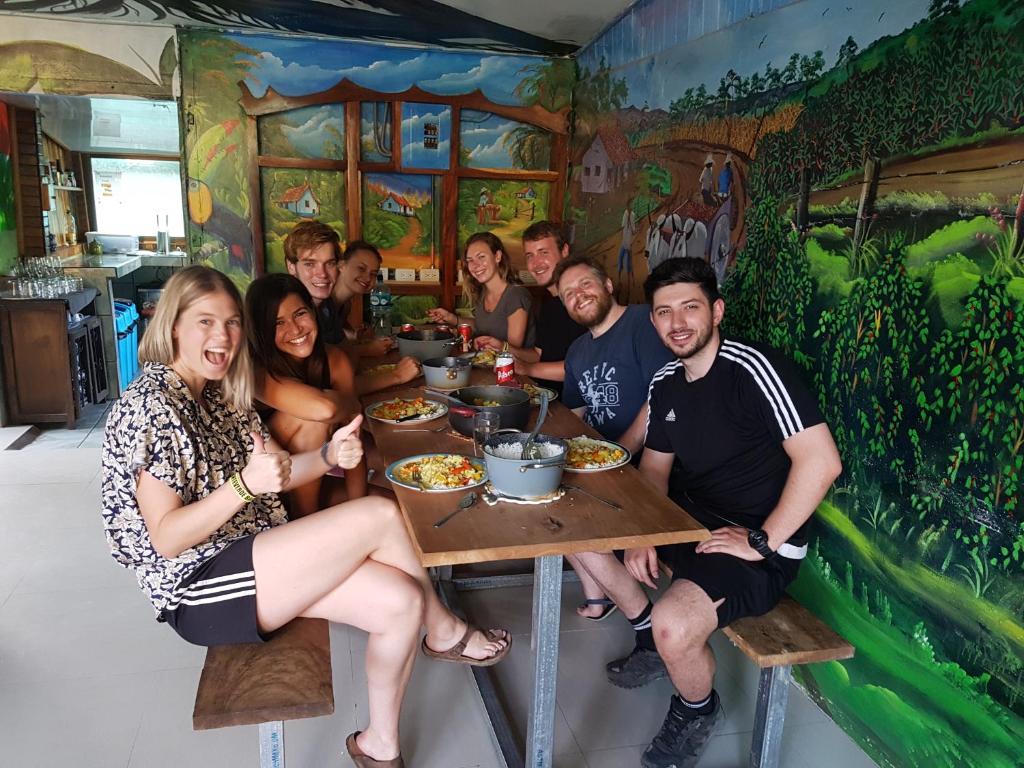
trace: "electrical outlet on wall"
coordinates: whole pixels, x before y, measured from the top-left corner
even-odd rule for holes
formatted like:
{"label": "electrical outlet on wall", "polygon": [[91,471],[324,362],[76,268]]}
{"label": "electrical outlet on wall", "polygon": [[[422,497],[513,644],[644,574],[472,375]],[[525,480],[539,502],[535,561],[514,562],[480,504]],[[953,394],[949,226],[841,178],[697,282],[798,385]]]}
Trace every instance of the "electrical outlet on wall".
{"label": "electrical outlet on wall", "polygon": [[419,271],[420,281],[423,282],[440,283],[440,269],[422,269]]}
{"label": "electrical outlet on wall", "polygon": [[414,282],[416,279],[416,270],[407,268],[395,268],[395,281],[400,282]]}

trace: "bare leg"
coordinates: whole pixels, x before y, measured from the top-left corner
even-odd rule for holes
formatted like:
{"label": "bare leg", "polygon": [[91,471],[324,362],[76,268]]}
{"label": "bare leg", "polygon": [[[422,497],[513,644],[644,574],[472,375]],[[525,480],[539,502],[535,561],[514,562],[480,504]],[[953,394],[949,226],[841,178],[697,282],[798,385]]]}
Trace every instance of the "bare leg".
{"label": "bare leg", "polygon": [[[418,583],[424,595],[427,642],[433,650],[443,651],[455,645],[465,632],[465,624],[443,606],[437,596],[427,573],[420,564],[396,505],[382,498],[368,497],[330,508],[260,534],[254,545],[254,564],[258,555],[265,564],[268,582],[262,588],[257,575],[257,589],[264,591],[258,598],[258,611],[261,628],[274,629],[300,614],[342,582],[367,558],[402,571]],[[478,632],[471,639],[465,653],[475,658],[487,658],[501,650],[505,643],[486,642]]]}
{"label": "bare leg", "polygon": [[674,583],[656,603],[652,612],[653,633],[658,651],[665,663],[672,681],[682,697],[691,702],[703,701],[711,692],[715,670],[715,658],[707,639],[718,627],[717,607],[724,601],[713,602],[703,590],[692,582],[682,580]]}
{"label": "bare leg", "polygon": [[[566,558],[579,576],[585,600],[604,599],[606,595],[601,586],[580,563],[576,555],[567,555]],[[601,616],[604,610],[601,605],[589,605],[585,604],[577,607],[576,611],[581,617],[594,618]]]}
{"label": "bare leg", "polygon": [[627,618],[634,618],[640,615],[648,604],[648,597],[642,586],[634,579],[611,552],[600,553],[589,552],[576,554],[579,564],[600,586],[608,596],[612,599]]}
{"label": "bare leg", "polygon": [[[319,422],[301,420],[279,411],[271,417],[268,427],[273,437],[284,448],[291,453],[301,453],[319,448],[330,437],[331,425]],[[322,478],[317,478],[305,485],[292,489],[289,493],[289,516],[294,519],[312,514],[320,508],[319,501]]]}

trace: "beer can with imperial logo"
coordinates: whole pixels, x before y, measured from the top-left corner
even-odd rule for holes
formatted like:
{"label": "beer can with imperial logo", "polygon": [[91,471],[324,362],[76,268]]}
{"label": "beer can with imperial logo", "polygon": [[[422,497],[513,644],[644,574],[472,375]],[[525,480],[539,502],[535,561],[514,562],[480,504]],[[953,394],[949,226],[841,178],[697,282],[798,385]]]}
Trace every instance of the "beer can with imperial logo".
{"label": "beer can with imperial logo", "polygon": [[514,359],[511,353],[503,352],[496,356],[494,369],[496,378],[496,384],[500,386],[518,386],[514,371]]}

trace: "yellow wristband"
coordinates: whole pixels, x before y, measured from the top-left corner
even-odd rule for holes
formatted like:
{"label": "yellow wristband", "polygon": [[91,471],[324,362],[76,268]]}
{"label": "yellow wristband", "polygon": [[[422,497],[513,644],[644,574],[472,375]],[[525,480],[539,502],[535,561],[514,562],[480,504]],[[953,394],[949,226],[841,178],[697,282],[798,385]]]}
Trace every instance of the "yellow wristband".
{"label": "yellow wristband", "polygon": [[254,501],[257,498],[248,489],[241,478],[240,472],[237,472],[230,476],[228,481],[231,487],[238,496],[246,503]]}

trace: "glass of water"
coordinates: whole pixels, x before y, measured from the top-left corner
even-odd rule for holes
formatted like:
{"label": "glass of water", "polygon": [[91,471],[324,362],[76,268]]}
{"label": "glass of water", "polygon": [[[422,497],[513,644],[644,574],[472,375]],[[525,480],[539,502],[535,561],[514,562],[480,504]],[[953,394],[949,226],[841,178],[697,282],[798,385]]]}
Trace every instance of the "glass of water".
{"label": "glass of water", "polygon": [[473,415],[473,432],[476,456],[481,456],[483,447],[489,437],[498,431],[500,427],[500,415],[494,412],[480,411]]}

